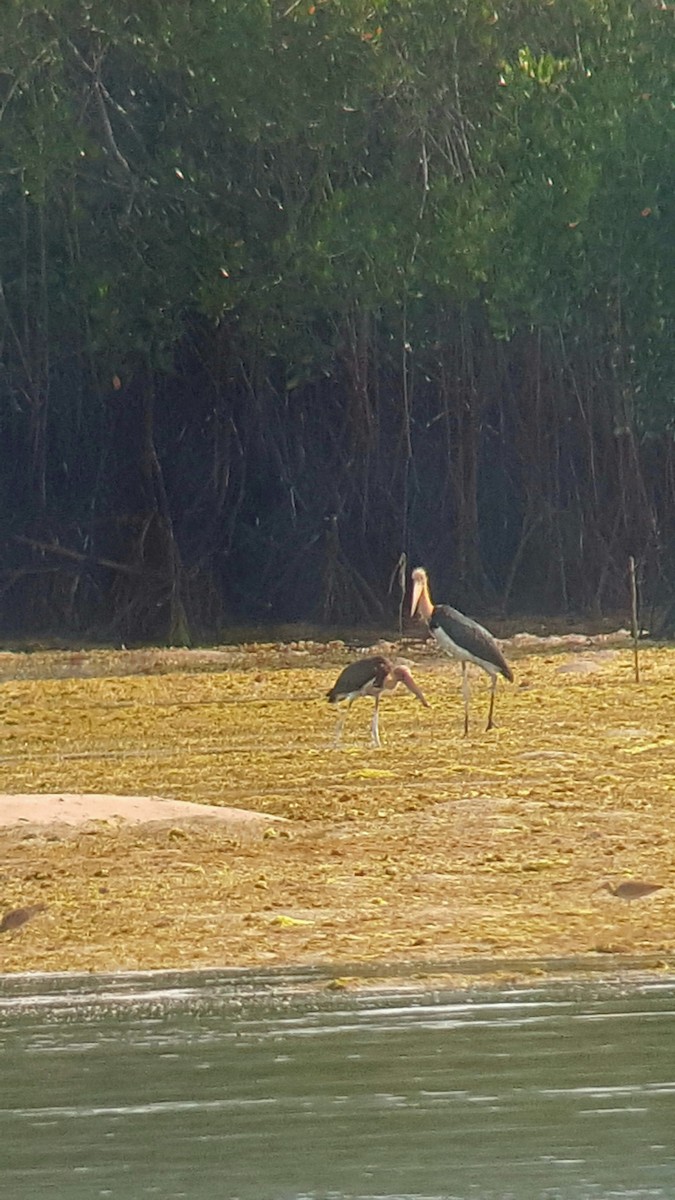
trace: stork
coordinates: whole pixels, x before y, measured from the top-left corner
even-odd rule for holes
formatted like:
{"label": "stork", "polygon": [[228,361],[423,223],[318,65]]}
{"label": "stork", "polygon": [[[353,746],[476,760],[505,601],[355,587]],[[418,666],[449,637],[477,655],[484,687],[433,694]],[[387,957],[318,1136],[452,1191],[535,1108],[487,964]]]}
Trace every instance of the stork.
{"label": "stork", "polygon": [[597,890],[607,890],[612,896],[629,901],[644,898],[662,889],[663,885],[642,881],[630,879],[615,885],[609,882],[603,883]]}
{"label": "stork", "polygon": [[348,700],[347,708],[338,721],[335,737],[335,746],[339,744],[348,710],[356,698],[363,696],[373,696],[375,703],[371,726],[371,741],[373,746],[380,747],[378,719],[380,698],[384,691],[394,691],[400,682],[426,707],[430,707],[422,691],[416,684],[408,668],[404,666],[395,666],[385,656],[377,655],[353,662],[343,669],[332,688],[327,692],[327,700],[334,705],[338,705],[341,700]]}
{"label": "stork", "polygon": [[425,568],[417,567],[412,574],[413,586],[411,604],[411,617],[418,611],[429,627],[431,633],[438,644],[446,653],[458,659],[462,666],[462,691],[464,703],[464,735],[468,735],[469,723],[469,691],[467,667],[470,662],[478,666],[491,677],[491,696],[486,731],[492,729],[496,685],[498,676],[503,675],[509,682],[513,682],[513,673],[493,636],[481,625],[452,607],[445,605],[434,605],[430,595],[428,578]]}

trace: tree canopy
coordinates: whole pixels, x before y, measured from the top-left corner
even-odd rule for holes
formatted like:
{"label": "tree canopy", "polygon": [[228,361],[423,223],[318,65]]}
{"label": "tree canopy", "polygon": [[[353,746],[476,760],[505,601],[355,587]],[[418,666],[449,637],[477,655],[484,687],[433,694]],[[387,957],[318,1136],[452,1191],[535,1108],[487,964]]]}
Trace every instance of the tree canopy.
{"label": "tree canopy", "polygon": [[675,217],[673,7],[633,0],[323,0],[115,0],[6,0],[0,9],[0,571],[4,631],[60,630],[117,637],[182,639],[243,619],[378,620],[385,614],[389,579],[402,552],[426,563],[441,595],[475,607],[600,610],[623,600],[627,554],[638,556],[655,595],[673,576]]}

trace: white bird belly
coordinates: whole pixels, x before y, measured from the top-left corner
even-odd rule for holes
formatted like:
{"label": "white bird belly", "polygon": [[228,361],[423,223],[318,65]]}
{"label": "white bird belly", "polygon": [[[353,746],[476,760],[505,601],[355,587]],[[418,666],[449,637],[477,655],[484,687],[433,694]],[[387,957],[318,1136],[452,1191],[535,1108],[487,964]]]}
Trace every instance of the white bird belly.
{"label": "white bird belly", "polygon": [[451,637],[440,626],[433,629],[433,635],[438,644],[445,652],[461,661],[476,662],[475,657],[470,652],[453,641]]}

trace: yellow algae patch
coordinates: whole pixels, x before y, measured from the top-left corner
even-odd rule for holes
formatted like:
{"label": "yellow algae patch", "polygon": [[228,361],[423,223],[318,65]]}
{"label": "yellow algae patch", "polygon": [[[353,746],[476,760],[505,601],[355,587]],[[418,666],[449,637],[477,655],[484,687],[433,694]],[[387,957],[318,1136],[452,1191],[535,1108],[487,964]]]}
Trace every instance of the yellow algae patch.
{"label": "yellow algae patch", "polygon": [[388,779],[395,778],[395,772],[391,770],[385,770],[374,768],[364,768],[354,773],[354,778],[365,779]]}

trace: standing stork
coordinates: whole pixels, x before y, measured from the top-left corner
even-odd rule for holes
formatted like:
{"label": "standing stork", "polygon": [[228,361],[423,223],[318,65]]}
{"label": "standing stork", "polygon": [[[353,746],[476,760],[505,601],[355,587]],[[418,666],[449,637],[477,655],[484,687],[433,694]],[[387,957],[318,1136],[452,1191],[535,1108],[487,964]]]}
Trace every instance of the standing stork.
{"label": "standing stork", "polygon": [[431,599],[427,574],[424,568],[418,567],[412,573],[413,589],[411,603],[411,617],[418,611],[423,619],[427,622],[431,633],[440,647],[448,654],[460,660],[462,667],[462,691],[464,703],[464,735],[468,735],[469,723],[469,689],[467,673],[468,662],[474,663],[491,677],[491,695],[486,731],[493,727],[493,715],[497,677],[502,674],[509,682],[513,682],[513,673],[493,636],[481,625],[452,607],[445,605],[434,605]]}
{"label": "standing stork", "polygon": [[416,696],[425,707],[429,705],[422,691],[416,684],[408,668],[401,666],[394,666],[385,656],[378,655],[356,661],[343,669],[332,688],[327,692],[327,700],[335,706],[342,700],[348,700],[347,708],[338,721],[335,737],[335,746],[339,744],[348,711],[355,699],[361,696],[374,696],[375,703],[371,726],[371,741],[373,746],[380,747],[378,718],[380,697],[384,691],[394,691],[400,682]]}

